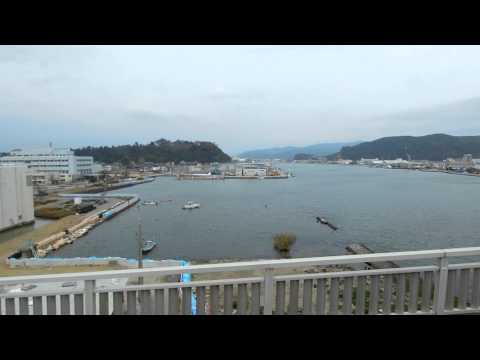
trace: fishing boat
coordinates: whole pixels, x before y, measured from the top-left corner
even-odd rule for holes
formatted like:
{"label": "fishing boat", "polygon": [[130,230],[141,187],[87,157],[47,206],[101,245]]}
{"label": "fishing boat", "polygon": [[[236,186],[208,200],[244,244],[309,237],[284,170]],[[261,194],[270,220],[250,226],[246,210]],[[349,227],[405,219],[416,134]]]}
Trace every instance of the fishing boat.
{"label": "fishing boat", "polygon": [[152,250],[157,244],[156,242],[149,240],[150,241],[145,241],[142,248],[142,253],[146,253]]}
{"label": "fishing boat", "polygon": [[200,204],[192,202],[193,201],[187,201],[187,202],[183,207],[183,209],[195,209],[200,207]]}

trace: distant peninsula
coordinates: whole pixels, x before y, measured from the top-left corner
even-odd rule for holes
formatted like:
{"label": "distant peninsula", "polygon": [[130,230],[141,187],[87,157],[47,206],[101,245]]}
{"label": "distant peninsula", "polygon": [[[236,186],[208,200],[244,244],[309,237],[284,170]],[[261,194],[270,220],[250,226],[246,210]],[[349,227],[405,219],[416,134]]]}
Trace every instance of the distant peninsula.
{"label": "distant peninsula", "polygon": [[75,154],[79,156],[93,156],[96,161],[107,164],[116,163],[121,163],[125,165],[132,163],[142,163],[146,162],[159,163],[173,162],[178,163],[182,161],[206,163],[217,162],[222,163],[231,161],[231,157],[226,154],[215,144],[211,142],[199,141],[194,142],[178,140],[173,142],[163,139],[146,144],[140,144],[136,143],[132,145],[108,146],[92,147],[90,146],[74,150]]}
{"label": "distant peninsula", "polygon": [[441,161],[448,158],[460,158],[465,154],[470,154],[475,158],[480,158],[480,136],[454,136],[443,134],[434,134],[430,135],[416,137],[412,136],[406,136],[386,137],[352,146],[345,146],[337,153],[332,154],[327,157],[331,159],[339,158],[353,160],[359,160],[362,158],[376,158],[386,160],[391,160],[399,158],[417,160]]}

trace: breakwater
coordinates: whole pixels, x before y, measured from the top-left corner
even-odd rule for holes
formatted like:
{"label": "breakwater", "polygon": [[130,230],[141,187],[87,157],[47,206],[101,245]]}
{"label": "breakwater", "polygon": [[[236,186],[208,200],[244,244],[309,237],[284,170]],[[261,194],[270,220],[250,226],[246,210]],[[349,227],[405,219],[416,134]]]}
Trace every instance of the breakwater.
{"label": "breakwater", "polygon": [[151,179],[139,180],[137,180],[115,184],[110,184],[107,186],[95,187],[83,190],[81,191],[85,194],[94,194],[117,190],[137,185],[153,182],[156,179],[152,178]]}

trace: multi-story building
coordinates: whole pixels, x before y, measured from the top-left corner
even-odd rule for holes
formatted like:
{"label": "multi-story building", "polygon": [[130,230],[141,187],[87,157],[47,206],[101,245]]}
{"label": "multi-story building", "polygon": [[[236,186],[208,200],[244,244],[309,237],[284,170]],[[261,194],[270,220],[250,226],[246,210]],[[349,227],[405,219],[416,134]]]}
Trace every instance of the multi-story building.
{"label": "multi-story building", "polygon": [[473,159],[471,154],[466,154],[460,159],[449,158],[445,160],[445,166],[447,169],[458,170],[464,170],[475,167],[475,163]]}
{"label": "multi-story building", "polygon": [[272,169],[271,163],[249,162],[245,163],[237,163],[235,166],[235,176],[259,176],[261,177],[269,175]]}
{"label": "multi-story building", "polygon": [[32,223],[34,219],[33,190],[32,181],[30,172],[26,166],[14,166],[4,165],[0,167],[0,232],[14,227]]}
{"label": "multi-story building", "polygon": [[49,148],[30,151],[18,150],[13,150],[6,156],[0,158],[0,164],[26,165],[36,175],[36,179],[41,180],[45,182],[47,178],[50,178],[64,182],[69,182],[78,177],[91,175],[94,173],[93,168],[93,157],[89,156],[75,156],[73,151],[69,149],[54,148],[50,147]]}
{"label": "multi-story building", "polygon": [[473,167],[476,169],[480,169],[480,159],[472,159],[473,163]]}

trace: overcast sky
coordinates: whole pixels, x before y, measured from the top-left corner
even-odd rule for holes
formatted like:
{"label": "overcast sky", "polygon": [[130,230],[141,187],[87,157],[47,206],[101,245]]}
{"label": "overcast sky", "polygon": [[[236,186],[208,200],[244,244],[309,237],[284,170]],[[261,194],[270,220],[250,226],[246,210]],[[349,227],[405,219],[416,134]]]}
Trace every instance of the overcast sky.
{"label": "overcast sky", "polygon": [[[231,155],[249,149],[288,145],[307,145],[316,143],[374,139],[399,133],[417,135],[414,124],[403,125],[387,119],[377,120],[380,115],[466,100],[480,95],[480,46],[0,46],[0,150],[46,146],[51,141],[57,146],[111,145],[152,141],[160,138],[213,141]],[[436,133],[444,131],[441,123],[421,131]]]}

